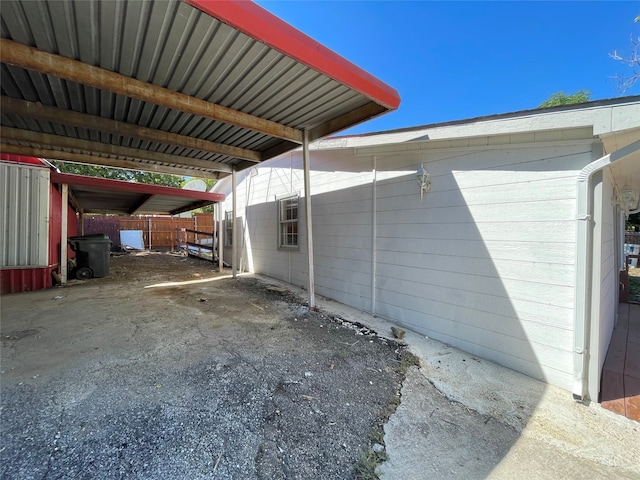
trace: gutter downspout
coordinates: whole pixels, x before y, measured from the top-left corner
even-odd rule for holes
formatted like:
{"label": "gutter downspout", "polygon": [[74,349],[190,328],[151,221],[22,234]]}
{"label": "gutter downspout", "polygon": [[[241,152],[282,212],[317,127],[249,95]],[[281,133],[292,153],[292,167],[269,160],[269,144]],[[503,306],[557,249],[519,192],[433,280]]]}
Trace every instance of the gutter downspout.
{"label": "gutter downspout", "polygon": [[593,180],[593,176],[607,167],[633,153],[640,150],[640,140],[627,146],[593,161],[582,169],[577,180],[577,202],[576,267],[574,318],[574,384],[572,392],[575,400],[582,401],[588,398],[588,386],[589,352],[590,344],[589,334],[591,327],[591,300],[593,257]]}

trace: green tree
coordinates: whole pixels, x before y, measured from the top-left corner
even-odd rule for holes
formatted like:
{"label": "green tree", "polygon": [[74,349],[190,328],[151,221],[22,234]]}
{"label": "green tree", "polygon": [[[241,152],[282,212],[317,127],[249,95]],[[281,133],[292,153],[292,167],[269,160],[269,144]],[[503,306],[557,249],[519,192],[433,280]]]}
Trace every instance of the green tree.
{"label": "green tree", "polygon": [[185,182],[183,177],[173,175],[122,169],[100,166],[58,161],[54,161],[53,163],[61,172],[80,175],[118,180],[180,188]]}
{"label": "green tree", "polygon": [[591,92],[587,90],[580,90],[572,94],[567,94],[562,91],[552,94],[547,100],[540,104],[537,108],[544,108],[565,105],[577,104],[587,102],[589,101],[591,96]]}

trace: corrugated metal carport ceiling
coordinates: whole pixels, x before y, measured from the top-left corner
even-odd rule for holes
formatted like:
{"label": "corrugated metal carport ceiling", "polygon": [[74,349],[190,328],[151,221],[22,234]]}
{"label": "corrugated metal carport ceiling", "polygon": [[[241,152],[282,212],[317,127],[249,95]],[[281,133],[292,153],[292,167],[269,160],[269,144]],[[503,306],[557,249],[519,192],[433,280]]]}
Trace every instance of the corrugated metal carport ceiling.
{"label": "corrugated metal carport ceiling", "polygon": [[51,182],[61,185],[68,184],[70,201],[76,210],[83,213],[122,214],[134,215],[143,214],[168,214],[173,215],[216,203],[224,200],[224,195],[216,193],[204,192],[108,179],[51,172]]}
{"label": "corrugated metal carport ceiling", "polygon": [[394,90],[307,37],[251,2],[217,2],[205,0],[143,2],[138,0],[84,1],[3,0],[0,12],[1,95],[2,152],[8,153],[177,174],[211,177],[223,176],[300,146],[306,130],[310,142],[398,107],[400,99]]}

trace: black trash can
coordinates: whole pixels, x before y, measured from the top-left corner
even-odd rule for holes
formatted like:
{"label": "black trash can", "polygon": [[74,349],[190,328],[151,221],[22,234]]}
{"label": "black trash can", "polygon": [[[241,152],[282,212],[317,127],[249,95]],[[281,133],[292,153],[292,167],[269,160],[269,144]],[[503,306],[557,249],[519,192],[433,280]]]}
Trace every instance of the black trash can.
{"label": "black trash can", "polygon": [[104,234],[95,234],[91,235],[69,237],[68,242],[74,252],[76,252],[76,262],[75,277],[78,279],[87,279],[95,277],[103,277],[108,275],[109,271],[109,258],[112,243],[108,235]]}

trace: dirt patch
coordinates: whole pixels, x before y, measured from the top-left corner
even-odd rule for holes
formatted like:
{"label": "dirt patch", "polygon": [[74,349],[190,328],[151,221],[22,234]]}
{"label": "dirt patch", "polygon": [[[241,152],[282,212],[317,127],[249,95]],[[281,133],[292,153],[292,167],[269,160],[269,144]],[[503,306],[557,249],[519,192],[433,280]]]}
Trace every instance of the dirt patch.
{"label": "dirt patch", "polygon": [[366,474],[366,462],[374,446],[377,460],[383,458],[382,425],[400,402],[399,391],[406,369],[414,361],[399,344],[382,338],[364,327],[324,313],[309,311],[303,298],[253,277],[228,278],[229,271],[217,272],[212,263],[165,253],[112,257],[109,277],[72,282],[68,288],[4,297],[2,332],[2,443],[0,477],[6,478],[132,478],[355,479]]}

